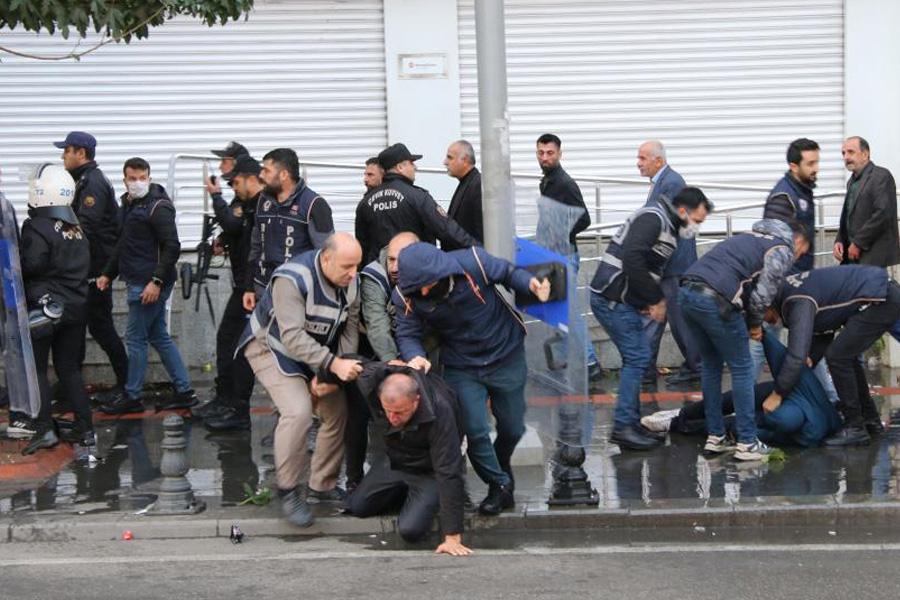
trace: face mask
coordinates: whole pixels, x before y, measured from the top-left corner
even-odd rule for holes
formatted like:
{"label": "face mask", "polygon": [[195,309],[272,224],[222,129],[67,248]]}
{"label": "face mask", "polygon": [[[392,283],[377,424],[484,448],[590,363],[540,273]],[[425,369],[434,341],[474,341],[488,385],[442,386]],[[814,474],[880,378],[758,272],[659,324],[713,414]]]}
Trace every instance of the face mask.
{"label": "face mask", "polygon": [[680,238],[685,239],[694,239],[699,233],[700,228],[700,224],[693,221],[688,218],[688,223],[682,226],[679,230],[679,234]]}
{"label": "face mask", "polygon": [[150,183],[149,181],[135,181],[127,183],[127,188],[129,195],[132,199],[139,199],[145,197],[149,193]]}

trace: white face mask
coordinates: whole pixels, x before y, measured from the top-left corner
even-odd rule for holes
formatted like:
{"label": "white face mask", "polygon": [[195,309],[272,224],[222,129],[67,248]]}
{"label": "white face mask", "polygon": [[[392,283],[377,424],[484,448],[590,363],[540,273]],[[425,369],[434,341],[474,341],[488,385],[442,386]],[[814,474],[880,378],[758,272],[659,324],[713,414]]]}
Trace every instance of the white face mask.
{"label": "white face mask", "polygon": [[700,224],[695,222],[688,218],[688,222],[679,229],[679,234],[680,238],[685,239],[694,239],[699,233],[700,228]]}
{"label": "white face mask", "polygon": [[149,193],[150,183],[149,181],[134,181],[127,183],[127,189],[129,194],[132,199],[139,199],[145,197]]}

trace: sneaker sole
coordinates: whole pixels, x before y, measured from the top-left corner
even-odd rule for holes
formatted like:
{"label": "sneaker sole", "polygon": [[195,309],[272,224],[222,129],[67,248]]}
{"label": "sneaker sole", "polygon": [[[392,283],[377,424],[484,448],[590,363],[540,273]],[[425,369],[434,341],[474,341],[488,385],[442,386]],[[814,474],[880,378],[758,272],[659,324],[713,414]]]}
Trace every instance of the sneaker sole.
{"label": "sneaker sole", "polygon": [[35,435],[35,431],[22,430],[16,429],[7,429],[6,433],[6,437],[19,440],[24,439],[29,439]]}
{"label": "sneaker sole", "polygon": [[651,431],[657,433],[667,433],[671,430],[669,426],[671,422],[667,423],[665,428],[659,428],[663,426],[650,420],[651,418],[650,416],[641,418],[640,422],[642,426]]}
{"label": "sneaker sole", "polygon": [[718,455],[723,454],[736,453],[737,449],[733,446],[717,447],[713,447],[705,444],[704,448],[704,452]]}

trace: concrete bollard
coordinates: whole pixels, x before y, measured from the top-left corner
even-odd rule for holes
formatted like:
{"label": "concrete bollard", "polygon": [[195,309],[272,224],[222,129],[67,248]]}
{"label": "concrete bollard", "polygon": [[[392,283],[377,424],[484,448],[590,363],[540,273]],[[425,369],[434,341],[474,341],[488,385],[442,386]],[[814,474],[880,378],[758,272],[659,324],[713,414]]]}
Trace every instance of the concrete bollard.
{"label": "concrete bollard", "polygon": [[205,509],[205,503],[195,499],[190,483],[186,477],[188,469],[186,454],[187,442],[184,433],[184,419],[180,416],[170,413],[163,422],[164,432],[160,470],[163,476],[158,498],[145,512],[149,515],[165,515],[196,514]]}

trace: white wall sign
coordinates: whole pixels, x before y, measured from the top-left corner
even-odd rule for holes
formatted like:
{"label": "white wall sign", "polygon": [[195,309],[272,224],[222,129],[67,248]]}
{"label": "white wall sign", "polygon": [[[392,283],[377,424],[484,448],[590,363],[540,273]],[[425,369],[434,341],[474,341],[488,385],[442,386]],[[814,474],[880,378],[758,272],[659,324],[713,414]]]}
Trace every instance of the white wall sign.
{"label": "white wall sign", "polygon": [[420,78],[429,79],[447,79],[447,55],[442,53],[432,53],[430,54],[401,54],[398,56],[399,60],[399,77],[402,79],[416,79]]}

